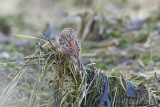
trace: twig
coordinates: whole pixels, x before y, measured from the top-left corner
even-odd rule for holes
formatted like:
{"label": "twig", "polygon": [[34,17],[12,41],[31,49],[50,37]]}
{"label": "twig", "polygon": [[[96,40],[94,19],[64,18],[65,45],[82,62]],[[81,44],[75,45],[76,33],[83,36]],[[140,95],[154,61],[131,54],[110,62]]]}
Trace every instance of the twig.
{"label": "twig", "polygon": [[45,56],[41,56],[29,57],[25,57],[24,60],[31,59],[44,58],[46,58],[50,55],[43,55]]}
{"label": "twig", "polygon": [[47,37],[43,36],[43,34],[40,35],[44,37],[43,38],[49,42],[54,49],[54,45],[53,44]]}
{"label": "twig", "polygon": [[47,53],[44,48],[40,45],[38,41],[36,43],[45,54],[47,54]]}
{"label": "twig", "polygon": [[25,64],[25,66],[29,66],[36,65],[46,65],[44,64]]}

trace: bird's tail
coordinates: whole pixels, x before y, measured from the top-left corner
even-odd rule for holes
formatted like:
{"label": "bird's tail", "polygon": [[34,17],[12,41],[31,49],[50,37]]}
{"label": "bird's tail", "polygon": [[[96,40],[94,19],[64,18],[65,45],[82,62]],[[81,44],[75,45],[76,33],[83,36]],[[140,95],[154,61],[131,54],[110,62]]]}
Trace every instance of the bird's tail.
{"label": "bird's tail", "polygon": [[83,65],[80,60],[81,59],[77,59],[78,71],[83,71],[84,69],[83,70]]}

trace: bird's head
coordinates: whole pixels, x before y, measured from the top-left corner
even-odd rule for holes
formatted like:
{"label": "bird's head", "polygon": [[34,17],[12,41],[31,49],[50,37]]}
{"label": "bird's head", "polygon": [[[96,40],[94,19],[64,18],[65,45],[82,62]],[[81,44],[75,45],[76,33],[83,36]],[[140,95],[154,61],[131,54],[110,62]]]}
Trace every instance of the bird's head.
{"label": "bird's head", "polygon": [[62,35],[66,36],[69,35],[74,34],[74,30],[71,28],[64,28],[61,32],[60,36],[61,35]]}

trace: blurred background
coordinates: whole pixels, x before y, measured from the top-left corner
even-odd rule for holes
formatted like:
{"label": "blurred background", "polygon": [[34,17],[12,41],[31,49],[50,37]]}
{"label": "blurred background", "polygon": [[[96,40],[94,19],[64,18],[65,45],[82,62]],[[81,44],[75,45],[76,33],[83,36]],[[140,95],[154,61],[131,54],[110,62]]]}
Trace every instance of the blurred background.
{"label": "blurred background", "polygon": [[[7,85],[12,79],[22,66],[24,62],[23,58],[32,54],[36,44],[36,40],[17,37],[13,34],[19,34],[42,38],[41,34],[42,34],[51,40],[55,40],[54,44],[57,44],[57,39],[60,32],[63,28],[67,27],[71,27],[76,31],[77,35],[80,39],[82,44],[81,59],[84,65],[92,63],[89,67],[94,67],[100,69],[103,73],[108,74],[115,72],[120,72],[126,76],[126,78],[130,79],[130,75],[140,73],[146,78],[150,72],[152,75],[155,71],[160,70],[160,25],[160,0],[91,0],[1,0],[0,3],[0,72],[0,93]],[[32,69],[31,72],[35,72]]]}

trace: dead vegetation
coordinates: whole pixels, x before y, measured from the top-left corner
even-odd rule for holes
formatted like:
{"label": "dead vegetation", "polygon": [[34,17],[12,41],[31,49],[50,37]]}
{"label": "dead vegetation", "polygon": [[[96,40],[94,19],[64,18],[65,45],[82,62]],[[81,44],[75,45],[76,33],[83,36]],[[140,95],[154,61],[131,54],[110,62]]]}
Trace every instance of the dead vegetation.
{"label": "dead vegetation", "polygon": [[[160,92],[152,90],[151,86],[145,86],[144,84],[134,85],[125,80],[121,73],[117,76],[111,76],[107,76],[103,74],[99,70],[91,68],[85,67],[85,70],[81,72],[77,72],[77,66],[73,59],[69,56],[63,54],[59,48],[51,42],[47,40],[43,40],[38,42],[34,52],[30,57],[25,58],[26,62],[22,68],[13,79],[3,93],[0,98],[0,106],[10,106],[16,103],[20,103],[24,104],[29,107],[34,107],[38,106],[45,107],[55,106],[66,107],[75,107],[79,106],[83,107],[94,106],[105,106],[109,107],[114,106],[114,107],[127,106],[159,106],[158,103],[160,102],[159,98]],[[155,73],[155,78],[156,82],[153,83],[155,84],[154,88],[159,88],[159,78]],[[33,67],[36,72],[30,72]],[[25,100],[25,102],[21,102],[21,100]],[[14,95],[15,93],[21,96]],[[137,78],[134,80],[138,80],[138,76]]]}

